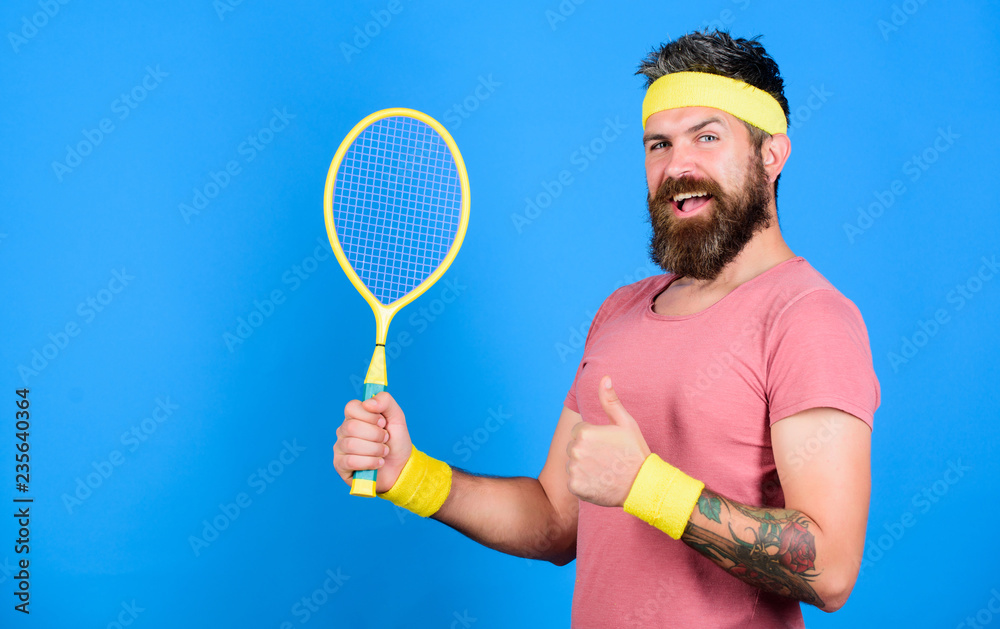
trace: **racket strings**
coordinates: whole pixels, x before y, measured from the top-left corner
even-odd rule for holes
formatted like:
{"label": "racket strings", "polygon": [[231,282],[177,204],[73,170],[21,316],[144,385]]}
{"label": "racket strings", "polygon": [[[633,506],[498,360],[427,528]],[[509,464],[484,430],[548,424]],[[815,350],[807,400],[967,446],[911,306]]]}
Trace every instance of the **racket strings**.
{"label": "racket strings", "polygon": [[435,130],[421,121],[402,116],[378,120],[360,134],[344,156],[336,176],[333,206],[333,217],[339,240],[346,256],[362,281],[382,304],[388,304],[405,295],[431,274],[446,256],[457,234],[462,209],[462,190],[457,167],[448,146]]}

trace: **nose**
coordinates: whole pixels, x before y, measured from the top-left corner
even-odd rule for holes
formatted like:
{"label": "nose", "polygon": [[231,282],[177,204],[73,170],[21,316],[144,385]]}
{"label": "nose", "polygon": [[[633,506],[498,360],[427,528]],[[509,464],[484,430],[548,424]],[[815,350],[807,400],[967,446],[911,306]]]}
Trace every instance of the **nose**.
{"label": "nose", "polygon": [[692,175],[694,171],[693,150],[685,143],[679,142],[671,147],[669,155],[665,161],[663,171],[665,178],[675,179],[684,176]]}

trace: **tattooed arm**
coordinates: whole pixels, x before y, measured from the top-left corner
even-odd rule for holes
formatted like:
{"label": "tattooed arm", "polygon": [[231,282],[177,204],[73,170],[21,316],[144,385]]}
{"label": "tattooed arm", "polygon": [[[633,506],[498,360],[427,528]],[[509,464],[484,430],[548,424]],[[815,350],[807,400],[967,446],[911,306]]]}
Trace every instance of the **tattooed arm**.
{"label": "tattooed arm", "polygon": [[772,428],[772,442],[778,474],[785,496],[786,509],[746,506],[705,488],[685,530],[682,540],[735,577],[766,591],[794,598],[831,612],[843,606],[853,588],[861,562],[870,491],[870,431],[867,425],[851,415],[829,408],[816,408],[776,422]]}
{"label": "tattooed arm", "polygon": [[[681,539],[733,576],[763,590],[795,598],[829,612],[838,610],[849,597],[861,565],[871,486],[871,432],[867,424],[852,415],[830,408],[813,408],[778,421],[771,427],[771,446],[785,498],[785,509],[746,506],[706,488],[702,493]],[[638,425],[621,403],[608,378],[603,378],[598,395],[611,424],[599,427],[581,422],[573,428],[567,447],[566,476],[570,492],[582,500],[606,507],[622,507],[649,449]]]}
{"label": "tattooed arm", "polygon": [[[776,422],[771,429],[772,446],[786,509],[745,506],[705,488],[681,539],[737,578],[766,591],[792,597],[831,612],[841,607],[849,596],[860,568],[870,493],[870,428],[850,414],[830,408],[814,408]],[[570,494],[594,504],[610,507],[623,506],[638,473],[650,451],[634,418],[627,412],[605,376],[598,397],[611,424],[598,426],[581,422],[574,426],[567,444],[566,477]]]}

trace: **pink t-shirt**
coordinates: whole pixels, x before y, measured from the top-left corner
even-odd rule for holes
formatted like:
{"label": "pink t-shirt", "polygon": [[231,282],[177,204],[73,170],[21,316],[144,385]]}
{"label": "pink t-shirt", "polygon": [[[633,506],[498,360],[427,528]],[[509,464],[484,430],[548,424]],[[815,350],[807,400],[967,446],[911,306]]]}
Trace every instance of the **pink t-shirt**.
{"label": "pink t-shirt", "polygon": [[[666,316],[653,313],[652,302],[677,276],[658,275],[617,290],[605,301],[591,324],[583,358],[564,404],[592,424],[608,424],[598,399],[598,384],[603,375],[609,375],[625,408],[635,417],[651,450],[722,495],[745,504],[784,507],[771,446],[770,425],[809,408],[832,407],[854,415],[871,426],[879,400],[879,385],[874,372],[867,333],[858,309],[802,258],[793,258],[744,283],[711,307],[693,315]],[[580,502],[573,618],[574,628],[663,627],[803,627],[799,602],[764,592],[733,577],[694,550],[618,508],[606,508]]]}

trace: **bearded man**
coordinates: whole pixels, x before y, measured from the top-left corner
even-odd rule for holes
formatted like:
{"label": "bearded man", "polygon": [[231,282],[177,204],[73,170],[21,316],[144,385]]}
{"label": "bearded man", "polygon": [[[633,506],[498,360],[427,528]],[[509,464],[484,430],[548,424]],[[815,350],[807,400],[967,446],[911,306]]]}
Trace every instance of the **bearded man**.
{"label": "bearded man", "polygon": [[433,517],[492,549],[563,565],[577,559],[573,627],[803,627],[799,600],[831,612],[843,606],[855,584],[862,557],[870,490],[870,430],[880,398],[865,327],[858,309],[784,242],[777,220],[777,181],[790,152],[783,83],[775,63],[759,43],[717,32],[689,34],[649,54],[638,69],[649,80],[643,105],[644,145],[653,258],[668,272],[619,289],[606,300],[592,322],[583,357],[556,428],[546,463],[537,479],[480,477],[449,467],[412,447],[403,412],[388,393],[347,404],[334,449],[334,466],[348,484],[354,470],[378,469],[378,494],[423,516]]}

